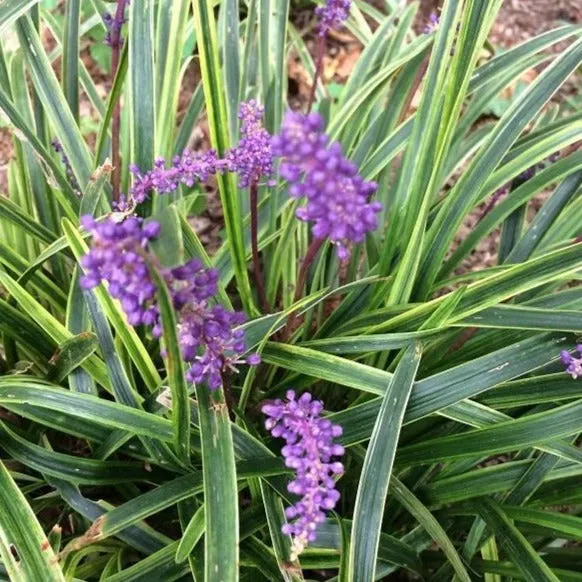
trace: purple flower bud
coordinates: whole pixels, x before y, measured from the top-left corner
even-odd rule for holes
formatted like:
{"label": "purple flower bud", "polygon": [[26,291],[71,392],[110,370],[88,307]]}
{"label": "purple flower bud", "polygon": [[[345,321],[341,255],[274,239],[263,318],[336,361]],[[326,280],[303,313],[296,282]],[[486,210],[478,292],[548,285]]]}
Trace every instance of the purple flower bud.
{"label": "purple flower bud", "polygon": [[104,43],[109,46],[120,46],[123,44],[124,40],[121,35],[121,30],[126,20],[124,16],[125,6],[129,4],[129,0],[117,0],[118,4],[115,15],[111,15],[110,13],[106,12],[102,15],[102,19],[107,31],[105,36]]}
{"label": "purple flower bud", "polygon": [[332,442],[334,437],[341,435],[341,427],[334,425],[328,420],[320,417],[323,407],[323,402],[312,399],[312,395],[306,392],[296,399],[295,392],[291,390],[286,393],[287,401],[278,400],[263,404],[262,412],[268,417],[265,424],[273,436],[285,439],[286,443],[282,450],[286,465],[296,471],[296,479],[287,484],[289,492],[302,496],[299,501],[284,511],[287,519],[296,521],[283,525],[282,532],[293,537],[291,561],[295,559],[308,544],[316,539],[315,531],[318,524],[325,520],[325,512],[334,508],[341,494],[335,489],[334,476],[343,474],[343,466],[340,462],[330,460],[335,456],[343,455],[344,451],[343,447]]}
{"label": "purple flower bud", "polygon": [[557,162],[560,158],[561,157],[561,153],[559,151],[552,154],[548,157],[548,162],[553,163]]}
{"label": "purple flower bud", "polygon": [[256,354],[252,354],[247,357],[247,363],[254,366],[259,365],[261,362],[261,358],[259,354],[255,353]]}

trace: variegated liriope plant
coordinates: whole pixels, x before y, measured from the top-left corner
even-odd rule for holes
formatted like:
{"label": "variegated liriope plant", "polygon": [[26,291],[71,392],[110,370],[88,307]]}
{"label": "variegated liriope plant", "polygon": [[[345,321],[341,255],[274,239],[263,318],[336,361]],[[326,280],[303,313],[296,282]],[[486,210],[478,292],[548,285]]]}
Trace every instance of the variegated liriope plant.
{"label": "variegated liriope plant", "polygon": [[[446,0],[419,36],[412,30],[418,3],[327,0],[314,7],[312,32],[299,31],[290,15],[289,0],[67,0],[61,3],[33,0],[4,0],[0,5],[0,108],[15,145],[0,206],[0,451],[0,578],[16,581],[329,580],[364,582],[375,580],[579,580],[582,527],[582,456],[576,442],[582,430],[581,306],[582,111],[562,107],[552,98],[582,64],[582,28],[568,24],[501,52],[487,41],[502,0]],[[361,55],[339,96],[330,98],[323,63],[331,29],[343,27],[363,46]],[[189,219],[203,209],[206,187],[216,185],[224,219],[220,248],[209,256]],[[288,96],[287,59],[296,59],[313,78],[311,96],[300,106]],[[532,68],[540,74],[495,117],[488,114],[493,101]],[[484,243],[496,246],[491,262],[469,270],[466,259]],[[109,74],[105,83],[85,56],[97,46]],[[209,147],[187,149],[195,127],[207,128]]]}

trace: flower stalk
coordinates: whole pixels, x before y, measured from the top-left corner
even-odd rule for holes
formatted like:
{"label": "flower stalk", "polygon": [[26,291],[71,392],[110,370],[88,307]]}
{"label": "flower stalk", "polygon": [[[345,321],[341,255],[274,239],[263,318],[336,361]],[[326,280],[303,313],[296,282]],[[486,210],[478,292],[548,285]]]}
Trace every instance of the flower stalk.
{"label": "flower stalk", "polygon": [[323,71],[323,63],[325,48],[326,35],[322,36],[318,36],[316,52],[316,61],[314,74],[307,109],[307,113],[311,112],[314,103],[318,83]]}
{"label": "flower stalk", "polygon": [[258,239],[258,181],[254,180],[250,186],[250,207],[251,229],[251,244],[253,268],[254,276],[260,303],[264,313],[269,313],[271,309],[266,293],[259,254]]}
{"label": "flower stalk", "polygon": [[[114,202],[118,202],[120,193],[121,172],[120,145],[121,109],[119,96],[117,96],[113,109],[112,120],[112,162],[113,166],[112,179],[112,194]],[[111,47],[111,83],[113,84],[119,68],[120,55],[123,44],[121,33],[122,26],[125,21],[124,15],[126,6],[130,0],[118,0],[115,15],[113,19],[110,23],[110,30],[108,36],[109,43]]]}

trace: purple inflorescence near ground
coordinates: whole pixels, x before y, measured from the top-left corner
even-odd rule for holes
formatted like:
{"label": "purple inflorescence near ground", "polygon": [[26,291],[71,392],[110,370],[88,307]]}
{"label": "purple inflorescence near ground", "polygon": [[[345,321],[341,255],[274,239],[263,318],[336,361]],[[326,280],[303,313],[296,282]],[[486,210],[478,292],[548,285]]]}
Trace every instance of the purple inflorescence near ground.
{"label": "purple inflorescence near ground", "polygon": [[378,227],[378,214],[382,208],[381,203],[368,201],[377,189],[377,183],[365,181],[359,174],[357,166],[343,156],[340,143],[329,143],[329,138],[323,131],[323,120],[317,112],[306,115],[290,112],[285,115],[280,134],[272,139],[273,155],[281,158],[280,175],[290,183],[289,193],[292,197],[305,200],[306,204],[297,210],[297,217],[301,220],[314,222],[313,235],[319,239],[329,238],[335,246],[338,257],[342,260],[350,257],[349,244],[362,242],[367,234]]}
{"label": "purple inflorescence near ground", "polygon": [[560,353],[560,357],[562,362],[566,368],[566,372],[572,376],[572,378],[577,379],[578,377],[582,377],[582,344],[578,344],[576,347],[579,357],[577,358],[565,350]]}
{"label": "purple inflorescence near ground", "polygon": [[330,29],[339,28],[344,21],[348,18],[351,6],[351,0],[326,0],[325,4],[316,8],[315,13],[319,20],[317,28],[318,33],[321,37],[326,36]]}
{"label": "purple inflorescence near ground", "polygon": [[286,509],[285,514],[290,522],[284,525],[282,530],[284,534],[292,536],[292,561],[296,558],[308,544],[316,539],[316,530],[319,524],[325,520],[325,512],[333,509],[341,496],[335,487],[334,477],[342,474],[344,470],[342,463],[331,459],[344,454],[344,449],[341,445],[334,443],[334,439],[342,435],[342,428],[321,417],[323,402],[313,399],[311,394],[306,392],[297,399],[294,391],[290,390],[286,393],[287,401],[278,399],[263,405],[262,410],[267,417],[266,427],[274,437],[284,439],[286,443],[282,450],[286,466],[296,471],[296,478],[288,484],[288,491],[301,497],[299,501]]}
{"label": "purple inflorescence near ground", "polygon": [[161,272],[169,289],[177,315],[179,339],[184,360],[190,365],[186,378],[193,383],[206,383],[211,390],[221,387],[223,373],[235,370],[237,364],[257,365],[261,361],[257,353],[243,358],[245,350],[244,331],[238,327],[245,321],[244,313],[231,312],[219,305],[209,304],[216,294],[219,276],[218,271],[205,268],[200,260],[194,258],[181,266],[169,269],[160,268],[148,245],[159,236],[160,226],[155,222],[145,222],[139,218],[131,216],[120,221],[108,218],[98,222],[88,215],[82,219],[82,226],[93,235],[91,250],[80,260],[85,273],[81,280],[81,286],[85,289],[92,289],[104,281],[108,283],[109,293],[120,302],[130,324],[152,326],[154,337],[161,337],[162,333],[159,308],[156,299],[156,289],[149,267],[154,264]]}

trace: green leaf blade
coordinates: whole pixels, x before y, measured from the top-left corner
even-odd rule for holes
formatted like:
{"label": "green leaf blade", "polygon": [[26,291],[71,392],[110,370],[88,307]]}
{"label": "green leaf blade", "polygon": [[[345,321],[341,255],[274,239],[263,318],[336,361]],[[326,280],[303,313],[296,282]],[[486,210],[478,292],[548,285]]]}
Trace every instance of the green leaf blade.
{"label": "green leaf blade", "polygon": [[351,542],[348,580],[362,582],[375,580],[376,562],[382,524],[383,512],[401,427],[406,407],[420,360],[420,348],[411,346],[406,351],[400,362],[385,394],[371,438],[366,455],[356,498]]}

